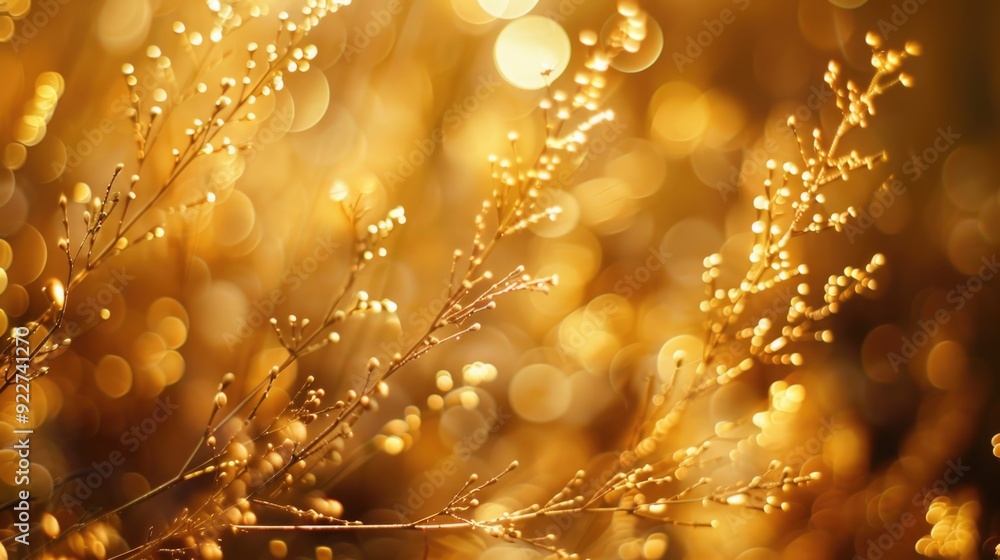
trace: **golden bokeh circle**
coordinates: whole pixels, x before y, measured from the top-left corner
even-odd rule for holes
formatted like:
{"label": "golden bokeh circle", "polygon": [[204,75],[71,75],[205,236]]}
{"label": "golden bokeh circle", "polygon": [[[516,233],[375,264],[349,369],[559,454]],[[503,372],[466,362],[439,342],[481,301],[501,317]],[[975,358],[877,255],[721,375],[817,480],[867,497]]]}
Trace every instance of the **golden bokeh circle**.
{"label": "golden bokeh circle", "polygon": [[653,116],[651,125],[653,137],[667,150],[669,155],[682,156],[690,154],[698,143],[710,122],[709,106],[701,90],[686,81],[673,81],[665,84],[656,91],[650,104],[650,112]]}
{"label": "golden bokeh circle", "polygon": [[11,282],[22,284],[28,284],[37,279],[44,269],[47,261],[47,253],[45,240],[39,231],[30,225],[24,225],[17,233],[9,238],[13,251],[16,256],[7,271]]}
{"label": "golden bokeh circle", "polygon": [[0,239],[0,268],[4,269],[8,269],[12,263],[13,255],[13,250],[9,243],[4,239]]}
{"label": "golden bokeh circle", "polygon": [[495,18],[506,19],[515,19],[525,15],[531,11],[539,1],[537,0],[478,0],[479,6],[487,13]]}
{"label": "golden bokeh circle", "polygon": [[131,366],[128,361],[118,355],[105,355],[98,363],[94,372],[96,385],[104,394],[112,398],[119,398],[127,394],[132,386],[133,378]]}
{"label": "golden bokeh circle", "polygon": [[526,366],[515,374],[509,386],[509,400],[514,411],[523,419],[537,423],[545,423],[557,420],[567,412],[571,403],[572,387],[569,377],[559,369],[549,364],[539,363]]}
{"label": "golden bokeh circle", "polygon": [[0,167],[0,206],[5,205],[11,198],[15,190],[15,179],[13,171],[4,167]]}
{"label": "golden bokeh circle", "polygon": [[307,72],[303,73],[296,73],[288,77],[287,84],[294,106],[294,115],[288,132],[300,132],[310,129],[318,123],[326,113],[330,103],[330,85],[325,75],[321,72]]}
{"label": "golden bokeh circle", "polygon": [[184,344],[188,335],[188,331],[184,321],[173,315],[162,318],[156,325],[156,332],[162,337],[168,349],[175,350]]}
{"label": "golden bokeh circle", "polygon": [[186,364],[185,360],[181,354],[174,350],[167,350],[161,354],[162,357],[156,367],[161,374],[166,385],[171,385],[179,381],[183,376],[185,372]]}
{"label": "golden bokeh circle", "polygon": [[3,154],[3,165],[10,169],[14,170],[18,169],[24,164],[27,154],[27,149],[23,144],[16,142],[11,142],[6,145]]}
{"label": "golden bokeh circle", "polygon": [[234,190],[228,199],[214,207],[213,225],[213,240],[224,246],[232,246],[244,240],[252,232],[256,218],[256,213],[253,203],[248,196],[241,191]]}
{"label": "golden bokeh circle", "polygon": [[22,286],[18,284],[8,284],[7,289],[2,293],[0,293],[0,307],[6,312],[9,317],[19,317],[27,311],[29,303],[29,296],[27,290]]}
{"label": "golden bokeh circle", "polygon": [[451,0],[451,7],[456,16],[461,20],[467,23],[478,26],[483,26],[493,21],[497,18],[488,13],[477,0]]}
{"label": "golden bokeh circle", "polygon": [[23,190],[24,189],[15,189],[9,201],[4,205],[0,207],[0,235],[8,236],[18,232],[25,223],[27,219],[29,211],[29,206],[28,199]]}
{"label": "golden bokeh circle", "polygon": [[527,16],[510,22],[498,35],[494,48],[494,58],[497,68],[504,79],[516,87],[527,90],[536,90],[545,87],[561,75],[568,65],[571,53],[571,43],[565,30],[553,20],[543,16]]}
{"label": "golden bokeh circle", "polygon": [[156,300],[149,306],[146,316],[146,326],[151,329],[158,329],[160,322],[169,317],[177,317],[187,329],[190,326],[187,311],[183,304],[175,299],[168,297],[161,297]]}
{"label": "golden bokeh circle", "polygon": [[153,9],[149,0],[110,0],[104,3],[97,20],[97,35],[101,44],[106,51],[117,53],[126,52],[136,48],[141,45],[148,35],[153,15]]}
{"label": "golden bokeh circle", "polygon": [[0,42],[7,42],[13,37],[15,29],[14,21],[8,15],[0,15]]}

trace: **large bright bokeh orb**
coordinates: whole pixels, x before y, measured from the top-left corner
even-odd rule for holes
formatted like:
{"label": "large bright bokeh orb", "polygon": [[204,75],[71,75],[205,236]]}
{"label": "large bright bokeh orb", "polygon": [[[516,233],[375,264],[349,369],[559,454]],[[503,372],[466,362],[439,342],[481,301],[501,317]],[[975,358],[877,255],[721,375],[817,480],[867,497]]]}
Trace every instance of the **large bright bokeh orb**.
{"label": "large bright bokeh orb", "polygon": [[516,87],[527,90],[541,89],[561,75],[569,63],[571,51],[570,39],[565,31],[558,23],[544,16],[527,16],[511,22],[502,30],[497,38],[494,51],[494,56],[497,68],[505,80]]}
{"label": "large bright bokeh orb", "polygon": [[532,10],[535,6],[538,0],[478,0],[479,5],[488,13],[495,17],[505,19],[514,19],[523,16]]}

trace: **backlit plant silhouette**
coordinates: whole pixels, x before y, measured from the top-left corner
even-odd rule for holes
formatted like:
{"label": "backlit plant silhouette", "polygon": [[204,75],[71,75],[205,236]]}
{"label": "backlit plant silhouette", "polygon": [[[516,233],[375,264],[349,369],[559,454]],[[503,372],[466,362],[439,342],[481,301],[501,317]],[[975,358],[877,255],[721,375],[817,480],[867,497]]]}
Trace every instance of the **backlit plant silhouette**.
{"label": "backlit plant silhouette", "polygon": [[[800,157],[790,162],[767,161],[768,175],[754,201],[753,242],[745,261],[728,262],[718,253],[704,258],[704,331],[671,337],[655,374],[635,368],[632,381],[642,394],[640,411],[631,411],[634,429],[617,437],[617,458],[596,471],[583,465],[559,491],[510,508],[503,495],[521,461],[472,476],[425,515],[381,523],[354,519],[346,513],[335,482],[374,454],[397,455],[417,445],[424,399],[415,399],[399,419],[382,413],[397,379],[440,346],[478,333],[500,301],[519,293],[559,289],[557,276],[537,275],[520,264],[496,273],[493,256],[503,252],[510,238],[561,216],[553,194],[561,171],[572,168],[589,146],[589,135],[616,117],[603,103],[614,57],[637,51],[646,37],[648,14],[626,0],[609,30],[580,33],[585,59],[570,90],[551,84],[536,111],[544,131],[538,147],[511,132],[507,151],[490,157],[489,195],[473,218],[472,238],[452,254],[442,303],[423,332],[409,333],[412,344],[387,358],[365,357],[355,324],[407,311],[380,293],[369,269],[394,258],[392,238],[412,235],[402,206],[374,204],[362,190],[336,191],[346,255],[339,283],[321,293],[326,312],[269,317],[269,336],[278,341],[281,356],[258,380],[245,371],[226,372],[196,406],[209,412],[202,433],[188,433],[176,472],[110,508],[95,511],[67,498],[73,465],[52,465],[52,472],[65,471],[45,498],[35,499],[32,546],[23,548],[5,532],[3,546],[25,557],[221,557],[228,544],[268,534],[270,555],[287,556],[290,534],[321,540],[334,533],[405,532],[483,536],[558,557],[609,556],[621,547],[638,547],[648,559],[661,557],[669,547],[665,533],[649,529],[674,525],[725,530],[730,511],[772,513],[788,510],[797,489],[821,478],[822,472],[799,472],[776,458],[793,443],[787,430],[807,396],[802,384],[773,381],[764,410],[717,423],[712,430],[688,421],[712,393],[759,365],[802,366],[804,343],[832,341],[833,334],[821,323],[854,296],[873,289],[883,255],[814,283],[797,254],[798,237],[841,232],[858,213],[854,208],[829,209],[827,192],[886,159],[883,153],[861,154],[844,146],[853,131],[867,126],[879,96],[896,84],[908,85],[912,78],[901,72],[902,61],[919,53],[915,43],[895,51],[869,35],[874,73],[864,87],[843,79],[840,67],[831,61],[824,80],[835,92],[841,119],[832,131],[790,119]],[[45,281],[46,307],[36,318],[17,324],[29,334],[8,337],[4,344],[0,393],[7,403],[20,374],[34,383],[60,380],[53,362],[77,342],[63,331],[70,303],[91,277],[124,253],[212,220],[212,208],[236,189],[246,153],[259,149],[254,136],[263,126],[256,110],[283,89],[286,77],[308,71],[321,52],[310,41],[312,31],[347,2],[309,1],[272,19],[257,2],[208,2],[213,22],[203,33],[178,20],[172,27],[184,56],[170,57],[168,48],[150,44],[145,63],[123,65],[135,151],[133,159],[115,166],[96,196],[61,195],[58,201],[63,233],[54,243],[66,260],[66,276]],[[438,375],[427,409],[478,406],[474,385],[498,377],[492,364],[469,363],[463,379],[470,391],[455,391],[450,374]],[[140,506],[154,501],[167,509],[140,540],[128,540],[122,526]],[[353,354],[361,365],[294,378],[306,356]],[[563,539],[563,530],[577,520],[602,523],[584,551]],[[761,311],[776,288],[794,284],[795,294],[783,316],[768,319]],[[29,371],[18,369],[17,338],[30,341]],[[358,441],[370,422],[382,422],[383,430],[368,441]],[[329,546],[316,547],[316,558],[333,558]],[[277,25],[268,37],[257,19]]]}

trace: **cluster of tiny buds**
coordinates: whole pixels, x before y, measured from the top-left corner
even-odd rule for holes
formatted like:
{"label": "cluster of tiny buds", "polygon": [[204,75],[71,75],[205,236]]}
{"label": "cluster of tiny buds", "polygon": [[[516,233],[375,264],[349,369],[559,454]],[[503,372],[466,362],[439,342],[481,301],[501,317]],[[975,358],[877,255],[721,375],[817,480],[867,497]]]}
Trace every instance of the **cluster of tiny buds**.
{"label": "cluster of tiny buds", "polygon": [[373,224],[369,224],[365,230],[366,236],[359,240],[359,251],[363,261],[370,261],[376,257],[385,257],[387,254],[387,249],[379,244],[389,236],[397,224],[401,225],[406,223],[406,218],[404,208],[400,206],[394,208],[388,212],[387,217]]}
{"label": "cluster of tiny buds", "polygon": [[921,52],[920,44],[913,42],[907,42],[903,50],[883,49],[883,40],[877,33],[869,32],[866,36],[866,41],[873,51],[871,63],[876,70],[876,77],[867,89],[863,90],[850,80],[843,87],[840,82],[841,67],[837,62],[831,61],[824,75],[824,81],[833,89],[837,96],[837,104],[851,125],[867,126],[868,117],[875,114],[873,103],[874,98],[893,85],[899,83],[905,87],[912,87],[913,79],[910,75],[901,72],[886,82],[881,82],[881,77],[890,76],[898,72],[904,59],[910,56],[919,56]]}
{"label": "cluster of tiny buds", "polygon": [[357,294],[357,299],[354,310],[357,312],[381,313],[382,312],[395,313],[398,308],[397,304],[393,301],[386,298],[379,300],[371,299],[366,291],[359,291]]}

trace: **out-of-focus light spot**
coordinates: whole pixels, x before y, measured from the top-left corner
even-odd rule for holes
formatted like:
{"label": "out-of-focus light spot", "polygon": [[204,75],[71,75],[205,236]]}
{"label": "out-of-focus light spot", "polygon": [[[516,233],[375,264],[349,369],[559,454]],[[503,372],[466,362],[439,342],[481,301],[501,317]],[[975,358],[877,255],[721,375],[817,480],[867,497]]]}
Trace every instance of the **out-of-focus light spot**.
{"label": "out-of-focus light spot", "polygon": [[536,270],[536,276],[559,275],[559,289],[551,290],[548,294],[533,292],[528,296],[536,311],[547,315],[554,321],[562,320],[565,314],[579,306],[587,283],[597,271],[601,263],[602,251],[599,243],[594,235],[586,228],[578,228],[557,239],[541,240],[533,245],[528,269]]}
{"label": "out-of-focus light spot", "polygon": [[336,180],[329,190],[329,196],[333,201],[340,202],[346,199],[349,193],[349,188],[347,184],[340,180]]}
{"label": "out-of-focus light spot", "polygon": [[156,327],[156,331],[164,340],[168,348],[172,350],[176,349],[183,345],[187,337],[187,328],[182,320],[175,316],[168,316],[160,320]]}
{"label": "out-of-focus light spot", "polygon": [[211,341],[224,346],[234,340],[241,343],[248,334],[247,327],[239,328],[244,324],[264,325],[270,317],[262,316],[258,311],[249,316],[250,308],[246,294],[235,284],[224,281],[216,281],[207,286],[192,298],[191,307],[193,313],[191,331],[206,333]]}
{"label": "out-of-focus light spot", "polygon": [[711,90],[705,93],[705,100],[708,106],[710,120],[705,132],[703,141],[708,146],[714,148],[723,148],[736,139],[743,130],[746,124],[746,116],[743,108],[739,100],[730,95],[719,90]]}
{"label": "out-of-focus light spot", "polygon": [[6,10],[14,19],[20,19],[27,15],[31,8],[32,0],[8,0]]}
{"label": "out-of-focus light spot", "polygon": [[488,426],[486,418],[481,410],[467,408],[460,406],[451,405],[446,407],[440,418],[438,429],[440,437],[449,444],[458,441],[477,441],[480,446],[485,442],[481,439],[463,439],[467,438],[482,438],[482,435],[475,436],[476,430],[481,430],[480,434],[489,432],[481,431]]}
{"label": "out-of-focus light spot", "polygon": [[15,184],[14,173],[9,169],[0,166],[0,206],[2,206],[8,202],[12,196],[15,190]]}
{"label": "out-of-focus light spot", "polygon": [[185,361],[182,355],[176,351],[169,350],[162,353],[162,357],[155,367],[162,374],[163,380],[166,385],[172,385],[181,379],[185,371]]}
{"label": "out-of-focus light spot", "polygon": [[13,257],[13,250],[7,240],[3,239],[0,239],[0,268],[6,269],[10,267]]}
{"label": "out-of-focus light spot", "polygon": [[80,182],[74,185],[72,192],[72,201],[79,203],[86,203],[90,201],[92,196],[92,192],[89,186],[86,183]]}
{"label": "out-of-focus light spot", "polygon": [[9,169],[15,170],[20,168],[23,165],[27,155],[27,150],[25,146],[17,142],[11,142],[5,146],[3,157],[3,165]]}
{"label": "out-of-focus light spot", "polygon": [[478,394],[473,390],[467,389],[459,392],[459,399],[462,406],[467,409],[470,410],[477,408],[480,402]]}
{"label": "out-of-focus light spot", "polygon": [[705,220],[694,218],[688,218],[673,225],[664,236],[659,248],[661,255],[669,254],[669,261],[663,268],[670,277],[687,286],[701,286],[701,276],[704,271],[704,256],[714,253],[724,241],[724,237],[715,224]]}
{"label": "out-of-focus light spot", "polygon": [[863,367],[868,377],[876,381],[887,383],[897,380],[901,374],[904,364],[911,356],[904,356],[901,346],[902,333],[899,328],[893,325],[884,324],[877,327],[869,332],[862,344],[861,352]]}
{"label": "out-of-focus light spot", "polygon": [[[359,129],[355,116],[342,105],[334,102],[330,104],[320,121],[306,134],[292,135],[291,139],[293,147],[305,162],[325,166],[344,160],[363,161],[366,156],[367,143],[362,140],[364,136]],[[289,109],[280,107],[275,110],[280,114]]]}
{"label": "out-of-focus light spot", "polygon": [[36,280],[45,268],[48,253],[45,240],[39,231],[30,225],[25,225],[13,236],[8,239],[17,258],[13,260],[7,271],[11,282],[19,284],[28,284]]}
{"label": "out-of-focus light spot", "polygon": [[611,369],[612,362],[622,346],[622,340],[634,322],[634,310],[627,299],[617,294],[603,294],[593,299],[584,307],[573,312],[564,319],[559,328],[560,345],[563,350],[573,355],[586,371],[601,375]]}
{"label": "out-of-focus light spot", "polygon": [[983,204],[979,213],[979,228],[981,235],[993,245],[1000,245],[1000,200],[994,198]]}
{"label": "out-of-focus light spot", "polygon": [[213,239],[221,245],[234,245],[245,239],[252,232],[256,217],[254,206],[248,196],[241,191],[235,189],[228,199],[214,207],[213,228]]}
{"label": "out-of-focus light spot", "polygon": [[59,72],[48,71],[40,74],[36,79],[35,85],[36,89],[36,96],[44,98],[51,99],[52,95],[46,92],[49,87],[56,97],[61,97],[65,89],[65,80]]}
{"label": "out-of-focus light spot", "polygon": [[650,196],[658,191],[664,183],[667,173],[667,165],[661,149],[654,143],[645,139],[629,138],[619,142],[612,151],[607,162],[604,167],[605,176],[618,178],[628,183],[633,196],[643,198]]}
{"label": "out-of-focus light spot", "polygon": [[831,468],[835,476],[856,476],[866,471],[869,458],[869,442],[863,435],[851,428],[836,430],[824,444],[822,454],[824,463]]}
{"label": "out-of-focus light spot", "polygon": [[0,15],[0,42],[7,42],[12,38],[15,28],[12,18],[6,15]]}
{"label": "out-of-focus light spot", "polygon": [[463,366],[462,371],[464,384],[475,386],[485,382],[489,382],[496,379],[498,372],[497,368],[493,364],[480,362],[474,362]]}
{"label": "out-of-focus light spot", "polygon": [[973,146],[959,146],[947,157],[942,170],[942,183],[949,200],[961,210],[972,211],[978,210],[996,191],[996,170],[993,159],[994,155],[981,147]]}
{"label": "out-of-focus light spot", "polygon": [[475,25],[483,25],[495,21],[496,17],[485,11],[480,3],[476,0],[451,0],[452,9],[458,18],[468,23]]}
{"label": "out-of-focus light spot", "polygon": [[6,313],[10,317],[19,317],[27,311],[29,300],[28,292],[24,287],[18,284],[9,284],[4,292],[0,296],[0,306]]}
{"label": "out-of-focus light spot", "polygon": [[65,170],[68,154],[65,145],[57,138],[53,136],[48,136],[34,149],[32,157],[33,164],[32,169],[35,178],[42,183],[49,183],[59,178]]}
{"label": "out-of-focus light spot", "polygon": [[95,372],[95,381],[98,388],[109,397],[118,398],[128,393],[131,388],[133,378],[130,364],[125,359],[115,355],[107,355],[98,362]]}
{"label": "out-of-focus light spot", "polygon": [[523,16],[532,10],[539,0],[478,0],[479,4],[485,12],[497,18],[506,19],[514,19]]}
{"label": "out-of-focus light spot", "polygon": [[977,219],[970,218],[960,221],[953,226],[949,234],[947,248],[948,259],[955,268],[964,274],[975,275],[983,264],[981,260],[984,255],[992,254],[993,250],[983,237],[979,228],[979,223]]}
{"label": "out-of-focus light spot", "polygon": [[162,359],[162,355],[168,349],[164,340],[159,334],[152,332],[143,332],[133,341],[131,357],[132,363],[142,366],[156,364]]}
{"label": "out-of-focus light spot", "polygon": [[652,136],[667,150],[668,155],[677,157],[689,154],[697,144],[709,124],[709,106],[701,91],[687,82],[675,81],[661,86],[654,95],[650,104],[650,112],[653,116],[651,127]]}
{"label": "out-of-focus light spot", "polygon": [[440,395],[435,394],[429,396],[427,400],[428,408],[431,410],[438,411],[442,409],[444,405],[444,398]]}
{"label": "out-of-focus light spot", "polygon": [[539,423],[551,422],[559,419],[569,409],[572,393],[570,380],[560,369],[548,364],[532,364],[515,373],[509,388],[509,397],[512,408],[522,418],[529,421]]}
{"label": "out-of-focus light spot", "polygon": [[97,36],[105,50],[112,52],[125,52],[137,48],[147,37],[152,19],[153,13],[149,0],[109,0],[104,4],[97,21]]}
{"label": "out-of-focus light spot", "polygon": [[18,232],[25,223],[28,213],[28,201],[23,189],[15,189],[10,199],[7,203],[0,207],[0,235],[9,236]]}
{"label": "out-of-focus light spot", "polygon": [[543,88],[561,75],[568,65],[571,53],[571,43],[565,30],[555,21],[543,16],[527,16],[511,22],[498,35],[494,49],[494,57],[497,68],[505,80],[520,89],[533,90]]}
{"label": "out-of-focus light spot", "polygon": [[[646,17],[642,26],[646,35],[642,37],[638,52],[623,51],[610,61],[611,66],[618,71],[629,73],[641,72],[654,64],[662,53],[664,42],[663,32],[656,20],[651,17]],[[621,24],[621,15],[615,15],[606,21],[602,30],[602,35],[606,37]]]}
{"label": "out-of-focus light spot", "polygon": [[291,132],[300,132],[310,129],[320,121],[327,111],[330,101],[330,86],[323,72],[299,72],[288,77],[288,88],[294,103],[294,115],[289,130]]}
{"label": "out-of-focus light spot", "polygon": [[454,386],[454,381],[448,370],[441,370],[436,375],[435,384],[438,390],[442,392],[449,392]]}
{"label": "out-of-focus light spot", "polygon": [[403,451],[405,447],[405,442],[401,437],[394,435],[386,438],[383,444],[384,451],[389,455],[397,455]]}
{"label": "out-of-focus light spot", "polygon": [[17,122],[15,129],[15,139],[26,146],[33,146],[39,143],[46,133],[47,125],[43,119],[34,115],[27,115]]}
{"label": "out-of-focus light spot", "polygon": [[980,539],[978,528],[982,507],[977,500],[966,501],[959,506],[953,505],[952,498],[948,495],[936,497],[930,505],[925,515],[926,521],[933,525],[928,535],[917,541],[914,548],[918,554],[932,558],[956,558],[963,559],[977,557],[979,554],[977,550]]}
{"label": "out-of-focus light spot", "polygon": [[868,0],[829,0],[831,4],[837,7],[841,8],[850,9],[854,9],[859,7],[865,4]]}
{"label": "out-of-focus light spot", "polygon": [[157,329],[163,319],[170,317],[177,317],[186,328],[189,324],[188,315],[184,306],[178,301],[172,298],[166,297],[162,297],[151,303],[147,311],[146,318],[146,324],[149,329]]}
{"label": "out-of-focus light spot", "polygon": [[954,389],[961,386],[966,378],[968,366],[968,358],[962,345],[953,341],[943,341],[933,347],[927,357],[926,372],[928,380],[933,386],[939,389]]}

